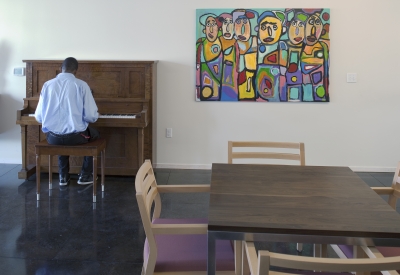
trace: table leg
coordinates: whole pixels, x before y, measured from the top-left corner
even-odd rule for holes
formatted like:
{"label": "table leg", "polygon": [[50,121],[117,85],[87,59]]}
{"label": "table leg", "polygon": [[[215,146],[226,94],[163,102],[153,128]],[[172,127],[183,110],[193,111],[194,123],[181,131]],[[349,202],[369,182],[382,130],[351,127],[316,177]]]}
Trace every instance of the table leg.
{"label": "table leg", "polygon": [[[353,258],[368,258],[368,256],[364,250],[363,250],[361,246],[355,245],[353,247]],[[372,273],[368,272],[359,272],[361,271],[354,273],[357,275],[368,275]]]}
{"label": "table leg", "polygon": [[327,245],[325,244],[314,244],[314,257],[325,257],[323,258],[327,257]]}
{"label": "table leg", "polygon": [[215,239],[209,231],[207,235],[208,237],[208,253],[207,270],[207,274],[210,275],[215,275],[216,271],[216,241]]}

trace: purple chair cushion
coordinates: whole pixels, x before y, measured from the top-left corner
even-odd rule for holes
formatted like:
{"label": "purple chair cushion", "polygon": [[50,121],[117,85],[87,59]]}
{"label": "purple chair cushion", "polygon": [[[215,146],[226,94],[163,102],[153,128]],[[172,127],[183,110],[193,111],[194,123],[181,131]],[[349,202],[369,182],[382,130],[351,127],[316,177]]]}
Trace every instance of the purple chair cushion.
{"label": "purple chair cushion", "polygon": [[[400,256],[400,247],[377,247],[378,251],[385,257],[391,257]],[[338,246],[346,256],[348,258],[353,258],[353,246],[349,245],[338,245]],[[371,275],[382,274],[379,272],[372,272]],[[400,272],[400,270],[397,271]]]}
{"label": "purple chair cushion", "polygon": [[[400,247],[377,247],[378,251],[385,257],[391,257],[400,256]],[[353,246],[349,245],[338,245],[338,246],[346,256],[348,258],[353,258]]]}
{"label": "purple chair cushion", "polygon": [[[391,257],[400,256],[400,247],[377,247],[377,248],[381,254],[385,257]],[[400,272],[400,270],[397,270],[397,272]]]}
{"label": "purple chair cushion", "polygon": [[338,246],[348,259],[349,258],[353,258],[353,246],[349,245],[338,245]]}
{"label": "purple chair cushion", "polygon": [[[155,236],[158,252],[156,264],[154,272],[189,271],[207,271],[207,234],[200,234],[198,235],[157,235]],[[235,267],[233,247],[229,240],[216,240],[216,267],[217,271],[233,271]],[[155,219],[152,224],[207,224],[209,220],[205,219]],[[144,253],[146,262],[149,254],[149,247],[146,238]]]}
{"label": "purple chair cushion", "polygon": [[381,254],[385,257],[391,257],[400,256],[400,247],[377,247],[377,248]]}

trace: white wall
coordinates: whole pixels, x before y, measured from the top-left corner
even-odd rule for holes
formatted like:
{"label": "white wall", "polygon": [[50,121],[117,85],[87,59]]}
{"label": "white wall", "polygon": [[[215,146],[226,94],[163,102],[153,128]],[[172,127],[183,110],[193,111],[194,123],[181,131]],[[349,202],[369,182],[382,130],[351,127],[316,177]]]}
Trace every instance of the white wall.
{"label": "white wall", "polygon": [[[21,108],[25,94],[25,77],[13,77],[13,67],[24,66],[23,59],[62,59],[71,55],[78,59],[145,60],[158,60],[157,147],[157,167],[209,168],[212,162],[227,162],[227,140],[265,140],[304,141],[306,149],[306,164],[311,165],[345,165],[359,171],[392,171],[400,158],[399,136],[400,94],[398,84],[400,77],[400,36],[398,32],[400,0],[386,0],[369,2],[364,0],[320,0],[240,1],[136,0],[118,0],[114,1],[92,0],[55,1],[51,0],[1,0],[0,5],[0,163],[21,163],[20,127],[16,124],[16,110]],[[259,103],[194,102],[195,66],[195,9],[200,8],[240,8],[331,7],[330,91],[331,102],[326,104]],[[358,74],[358,83],[346,83],[346,75],[350,71]],[[173,138],[165,138],[166,127],[173,127]]]}

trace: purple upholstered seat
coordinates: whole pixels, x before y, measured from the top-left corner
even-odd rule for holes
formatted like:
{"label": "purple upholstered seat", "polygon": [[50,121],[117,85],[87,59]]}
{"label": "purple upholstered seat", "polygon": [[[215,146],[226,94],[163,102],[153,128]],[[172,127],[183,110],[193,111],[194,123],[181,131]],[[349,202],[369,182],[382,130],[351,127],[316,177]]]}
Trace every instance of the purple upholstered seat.
{"label": "purple upholstered seat", "polygon": [[[393,257],[400,256],[400,247],[376,247],[379,252],[385,257]],[[349,245],[338,245],[338,246],[348,259],[349,258],[353,258],[353,246]],[[380,274],[380,272],[372,272],[372,275],[376,274]],[[398,270],[396,271],[400,272],[400,270]]]}
{"label": "purple upholstered seat", "polygon": [[377,248],[381,254],[385,257],[389,257],[400,256],[400,247],[377,247]]}
{"label": "purple upholstered seat", "polygon": [[353,258],[353,246],[349,245],[338,245],[338,246],[348,259],[349,258]]}
{"label": "purple upholstered seat", "polygon": [[[400,247],[376,247],[379,252],[385,257],[391,257],[400,256]],[[353,258],[353,246],[347,245],[338,245],[338,246],[348,259],[349,258]]]}
{"label": "purple upholstered seat", "polygon": [[[155,272],[182,271],[207,271],[207,234],[200,234],[198,235],[156,235],[155,237],[158,251]],[[227,240],[217,240],[216,245],[216,267],[217,271],[231,271],[235,269],[234,256],[233,248],[231,242]],[[207,219],[155,219],[152,224],[207,224]],[[149,253],[149,248],[146,238],[144,253],[145,261],[147,260]]]}

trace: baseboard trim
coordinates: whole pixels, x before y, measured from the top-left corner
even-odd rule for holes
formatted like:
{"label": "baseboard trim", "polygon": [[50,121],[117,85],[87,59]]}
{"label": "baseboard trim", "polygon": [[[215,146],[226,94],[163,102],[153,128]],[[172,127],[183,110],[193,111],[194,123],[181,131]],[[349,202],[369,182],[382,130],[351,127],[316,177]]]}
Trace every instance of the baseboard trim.
{"label": "baseboard trim", "polygon": [[156,167],[154,168],[169,169],[198,169],[207,170],[211,170],[212,166],[211,164],[197,164],[193,165],[185,164],[174,164],[162,163],[158,163],[152,166]]}
{"label": "baseboard trim", "polygon": [[22,160],[8,159],[2,159],[0,162],[0,164],[11,164],[20,165],[22,164],[21,161]]}
{"label": "baseboard trim", "polygon": [[373,167],[355,166],[351,166],[349,167],[352,171],[357,172],[394,172],[396,171],[396,167]]}
{"label": "baseboard trim", "polygon": [[[154,168],[169,169],[205,169],[209,170],[212,168],[212,164],[178,164],[162,163],[158,163],[152,166],[156,167]],[[363,166],[349,166],[350,169],[355,172],[395,172],[396,168],[397,167],[385,167]]]}

